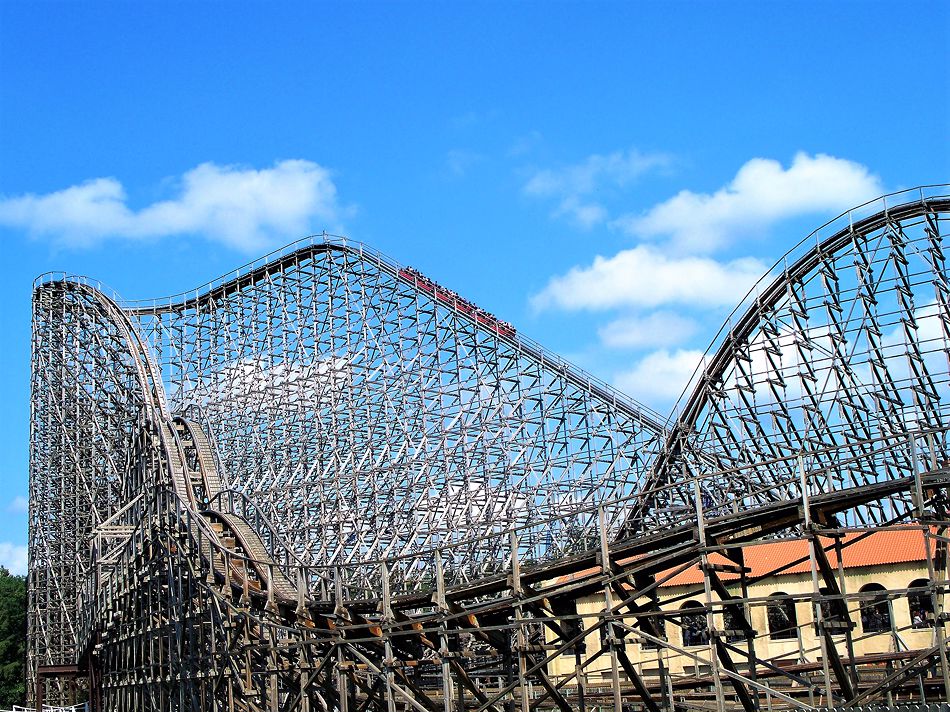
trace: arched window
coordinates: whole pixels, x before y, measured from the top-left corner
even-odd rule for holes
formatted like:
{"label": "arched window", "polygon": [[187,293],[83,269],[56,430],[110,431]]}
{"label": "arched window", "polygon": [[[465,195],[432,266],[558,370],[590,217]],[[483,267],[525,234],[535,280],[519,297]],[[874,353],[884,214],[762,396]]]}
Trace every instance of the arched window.
{"label": "arched window", "polygon": [[771,640],[783,640],[796,639],[798,635],[798,622],[794,602],[782,592],[770,594],[770,599],[767,604],[767,614],[769,634]]}
{"label": "arched window", "polygon": [[890,631],[891,627],[891,620],[890,611],[885,589],[882,585],[873,583],[865,585],[859,592],[865,594],[882,592],[872,598],[863,598],[860,602],[860,611],[862,630],[867,633]]}
{"label": "arched window", "polygon": [[[931,596],[929,592],[920,592],[908,594],[908,604],[912,628],[917,629],[928,628],[933,617],[933,604]],[[929,587],[929,581],[926,579],[916,579],[908,587],[912,589]]]}
{"label": "arched window", "polygon": [[704,645],[709,643],[709,635],[706,614],[702,609],[702,605],[694,601],[687,601],[681,607],[681,615],[680,620],[682,631],[682,638],[684,647]]}

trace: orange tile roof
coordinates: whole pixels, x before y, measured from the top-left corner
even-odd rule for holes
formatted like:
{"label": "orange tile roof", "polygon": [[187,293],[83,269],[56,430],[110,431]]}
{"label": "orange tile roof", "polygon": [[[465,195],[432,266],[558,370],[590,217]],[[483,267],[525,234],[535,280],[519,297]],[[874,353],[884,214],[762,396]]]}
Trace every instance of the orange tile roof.
{"label": "orange tile roof", "polygon": [[[845,569],[925,561],[926,557],[923,533],[919,528],[896,528],[875,532],[857,541],[859,534],[848,534],[843,537],[842,562]],[[789,539],[765,542],[745,547],[745,566],[752,570],[747,575],[752,578],[768,574],[784,564],[792,565],[773,575],[790,575],[810,572],[808,544],[806,539]],[[703,580],[698,564],[676,574],[663,583],[661,587],[701,584]],[[714,553],[709,556],[710,563],[728,565],[733,563],[720,554]],[[837,568],[838,563],[835,549],[831,548],[826,552],[832,567]],[[718,572],[721,580],[737,580],[739,575],[728,572]],[[824,547],[833,545],[833,538],[819,537]],[[658,581],[674,570],[656,575]]]}

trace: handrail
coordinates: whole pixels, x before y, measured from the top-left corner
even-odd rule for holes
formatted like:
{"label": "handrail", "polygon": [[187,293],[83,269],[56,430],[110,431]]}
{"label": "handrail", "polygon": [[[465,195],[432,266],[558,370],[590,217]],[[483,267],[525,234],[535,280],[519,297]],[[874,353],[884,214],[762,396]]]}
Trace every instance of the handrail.
{"label": "handrail", "polygon": [[[217,512],[238,514],[260,534],[263,528],[274,544],[284,556],[286,565],[290,566],[295,564],[301,566],[307,565],[284,539],[268,517],[261,511],[262,507],[251,499],[247,494],[242,491],[233,489],[223,489],[209,499],[208,511],[212,513]],[[239,506],[234,506],[237,499]],[[249,519],[248,511],[252,512]],[[275,551],[270,551],[272,557]]]}

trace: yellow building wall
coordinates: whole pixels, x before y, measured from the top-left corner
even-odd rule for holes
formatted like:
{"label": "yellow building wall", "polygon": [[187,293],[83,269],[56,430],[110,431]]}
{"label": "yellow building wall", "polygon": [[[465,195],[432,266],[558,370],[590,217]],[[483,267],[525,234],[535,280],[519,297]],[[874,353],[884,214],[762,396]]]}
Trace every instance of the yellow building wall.
{"label": "yellow building wall", "polygon": [[[748,586],[748,599],[758,599],[746,606],[746,614],[758,635],[754,641],[756,654],[760,658],[790,664],[819,661],[821,657],[820,640],[816,634],[812,604],[807,599],[814,591],[812,576],[808,574],[778,575]],[[889,602],[892,624],[897,633],[868,633],[863,630],[858,601],[849,601],[850,618],[855,625],[851,632],[855,656],[905,649],[921,649],[934,645],[934,628],[912,629],[908,598],[902,596]],[[667,671],[675,675],[694,672],[697,664],[707,667],[710,656],[709,645],[688,647],[684,649],[703,658],[702,664],[678,652],[645,648],[633,633],[627,633],[625,647],[627,654],[640,673],[646,676],[655,674],[661,655]],[[845,593],[854,594],[867,584],[878,584],[889,590],[908,589],[914,580],[929,578],[925,562],[884,566],[845,569]],[[768,634],[766,599],[775,592],[800,597],[794,604],[799,628],[797,639],[771,640]],[[677,612],[686,600],[704,604],[705,595],[701,584],[697,586],[675,586],[660,588],[660,606],[663,611]],[[578,611],[586,628],[596,625],[599,615],[606,607],[601,593],[578,601]],[[611,675],[610,655],[603,655],[587,667],[588,681],[598,683]],[[574,660],[563,656],[552,663],[548,671],[555,676],[572,675],[575,667]],[[586,635],[585,659],[600,650],[600,631]],[[683,647],[681,627],[670,622],[665,633],[674,646]],[[833,636],[839,653],[844,658],[848,657],[845,634]],[[738,582],[727,583],[727,589],[732,596],[740,596]],[[722,614],[717,612],[714,617],[716,630],[724,630]],[[730,643],[744,650],[748,643],[743,639]],[[741,667],[744,658],[734,654],[734,662]],[[721,600],[713,594],[713,601]],[[632,619],[624,622],[633,625]]]}

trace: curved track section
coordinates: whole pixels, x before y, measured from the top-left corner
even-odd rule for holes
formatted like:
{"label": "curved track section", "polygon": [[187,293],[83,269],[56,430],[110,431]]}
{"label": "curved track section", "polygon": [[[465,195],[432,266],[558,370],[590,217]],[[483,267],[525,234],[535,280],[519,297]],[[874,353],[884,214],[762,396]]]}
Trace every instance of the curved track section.
{"label": "curved track section", "polygon": [[[800,495],[799,469],[821,468],[834,474],[819,485],[823,491],[868,485],[912,474],[913,459],[907,444],[910,432],[934,431],[919,447],[932,466],[948,460],[948,442],[944,436],[950,407],[950,300],[945,251],[950,198],[914,191],[873,202],[828,224],[779,261],[730,319],[693,378],[693,387],[676,409],[680,415],[654,468],[653,483],[667,484],[705,472],[720,471],[727,475],[704,480],[710,506],[736,510]],[[883,522],[912,505],[906,496],[850,513],[841,523],[863,525]],[[666,503],[650,502],[652,507],[690,505],[693,493],[688,489]],[[643,509],[635,509],[630,524],[633,530],[645,526]],[[802,453],[816,453],[802,464],[795,457]],[[881,454],[881,442],[893,444]]]}
{"label": "curved track section", "polygon": [[134,444],[153,440],[156,434],[144,432],[143,423],[154,422],[164,407],[161,380],[150,378],[146,350],[127,315],[93,286],[77,281],[54,280],[36,289],[33,305],[34,328],[32,385],[30,562],[29,670],[74,664],[79,654],[77,599],[84,578],[91,574],[95,557],[108,555],[124,532],[112,519],[125,509],[135,510],[134,501],[163,474],[156,459],[138,462],[129,457]]}

